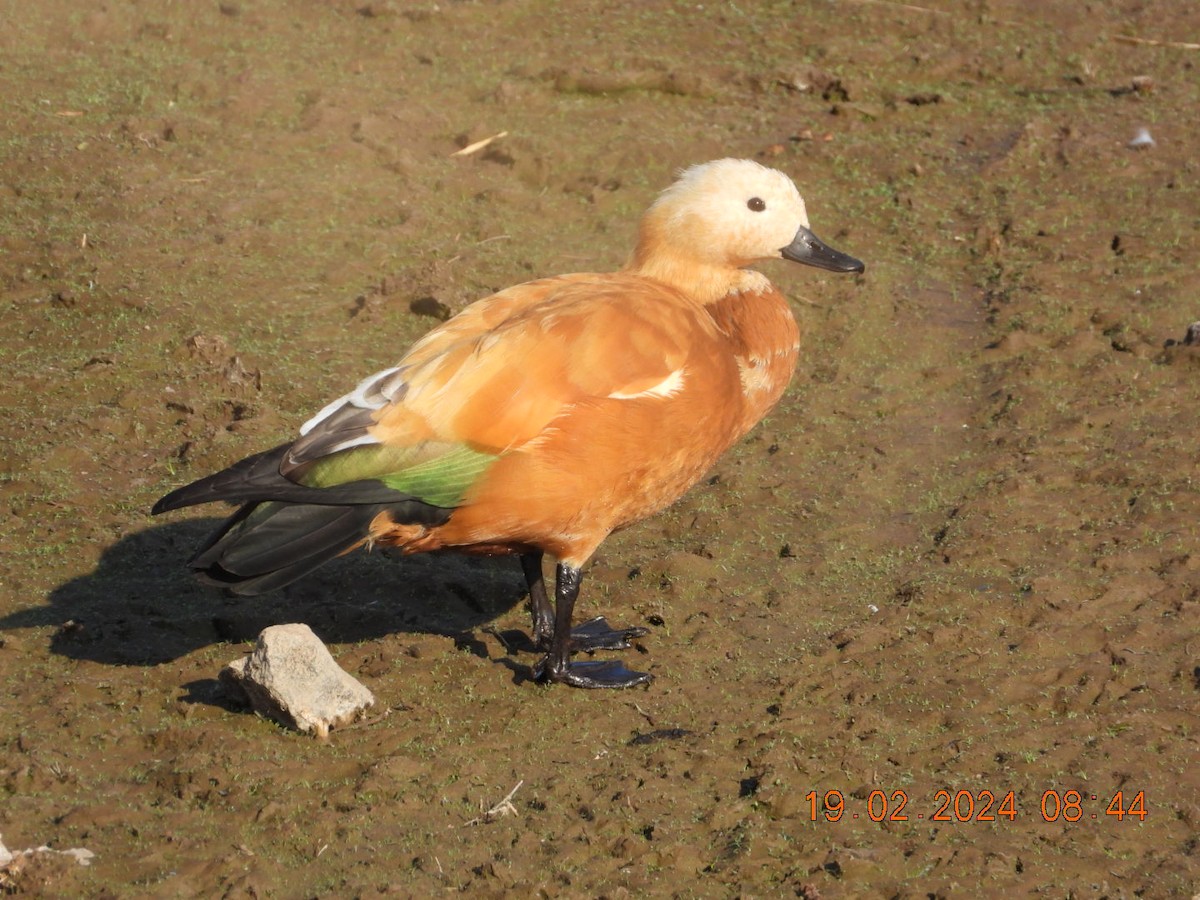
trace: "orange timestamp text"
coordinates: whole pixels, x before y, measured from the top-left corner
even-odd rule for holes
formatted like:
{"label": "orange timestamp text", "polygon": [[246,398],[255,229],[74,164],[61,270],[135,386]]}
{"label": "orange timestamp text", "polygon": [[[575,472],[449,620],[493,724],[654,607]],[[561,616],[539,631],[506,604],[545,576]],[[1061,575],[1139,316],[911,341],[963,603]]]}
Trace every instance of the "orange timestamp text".
{"label": "orange timestamp text", "polygon": [[806,793],[811,821],[839,822],[846,816],[852,819],[864,818],[874,822],[905,822],[915,820],[951,823],[1013,821],[1022,816],[1039,816],[1045,822],[1077,822],[1084,819],[1110,818],[1120,822],[1129,817],[1143,822],[1148,814],[1144,790],[1130,795],[1119,789],[1110,796],[1082,793],[1074,789],[1065,790],[1049,789],[1042,792],[1037,810],[1023,808],[1014,789],[1000,794],[989,790],[936,790],[929,805],[920,809],[920,801],[912,801],[907,790],[873,790],[858,804],[848,803],[842,791],[834,789],[820,793],[814,790]]}

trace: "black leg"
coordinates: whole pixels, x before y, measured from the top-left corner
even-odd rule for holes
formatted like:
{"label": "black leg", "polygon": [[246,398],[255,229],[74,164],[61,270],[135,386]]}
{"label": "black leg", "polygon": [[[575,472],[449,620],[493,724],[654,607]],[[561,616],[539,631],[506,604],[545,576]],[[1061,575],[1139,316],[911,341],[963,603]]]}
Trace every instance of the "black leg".
{"label": "black leg", "polygon": [[521,564],[528,586],[532,619],[533,642],[539,650],[547,650],[550,646],[554,630],[553,611],[547,595],[542,568],[543,554],[540,550],[520,555]]}
{"label": "black leg", "polygon": [[556,597],[553,636],[547,654],[535,670],[535,677],[540,681],[566,683],[576,687],[595,688],[624,688],[647,683],[652,679],[649,674],[631,671],[618,661],[569,661],[575,642],[571,629],[573,609],[579,590],[582,576],[580,570],[560,563],[556,572]]}
{"label": "black leg", "polygon": [[[545,651],[550,650],[554,629],[554,614],[547,595],[542,568],[543,554],[540,550],[520,555],[521,563],[529,591],[532,620],[533,641],[537,649]],[[630,649],[630,641],[648,633],[648,629],[638,626],[613,629],[603,617],[596,617],[572,629],[571,652],[585,651]]]}

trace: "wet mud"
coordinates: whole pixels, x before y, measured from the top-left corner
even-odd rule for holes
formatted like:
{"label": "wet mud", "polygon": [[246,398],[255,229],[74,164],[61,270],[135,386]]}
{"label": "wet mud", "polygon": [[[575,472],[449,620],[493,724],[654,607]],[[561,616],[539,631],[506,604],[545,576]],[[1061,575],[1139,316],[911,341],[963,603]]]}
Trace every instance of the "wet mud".
{"label": "wet mud", "polygon": [[[462,890],[482,896],[1191,897],[1200,889],[1200,748],[1199,343],[1187,328],[1200,318],[1199,11],[1181,0],[1060,7],[1037,3],[797,3],[289,2],[83,4],[7,4],[0,54],[6,121],[0,158],[0,690],[0,834],[5,847],[88,848],[91,865],[53,854],[21,857],[0,868],[0,890],[21,895],[110,897],[419,896]],[[206,508],[151,521],[146,511],[167,490],[286,439],[314,410],[397,357],[419,335],[484,293],[544,274],[619,267],[630,248],[637,216],[680,167],[720,156],[753,157],[790,173],[806,197],[815,232],[868,263],[865,276],[846,279],[781,263],[762,267],[791,299],[804,336],[799,370],[780,407],[672,509],[609,539],[587,571],[578,613],[645,627],[630,664],[655,676],[647,690],[588,692],[532,684],[523,580],[517,560],[357,553],[270,597],[234,600],[190,581],[183,564],[222,512]],[[267,624],[305,621],[378,699],[368,719],[317,742],[252,716],[223,694],[216,676]]]}

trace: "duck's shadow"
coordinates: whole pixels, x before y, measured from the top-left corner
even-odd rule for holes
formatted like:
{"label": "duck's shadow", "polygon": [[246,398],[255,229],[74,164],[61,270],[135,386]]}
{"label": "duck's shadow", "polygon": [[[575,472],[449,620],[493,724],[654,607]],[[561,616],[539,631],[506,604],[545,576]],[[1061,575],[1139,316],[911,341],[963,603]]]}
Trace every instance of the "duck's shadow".
{"label": "duck's shadow", "polygon": [[220,520],[202,519],[153,527],[124,538],[104,553],[94,572],[62,584],[49,595],[49,605],[20,611],[0,619],[0,628],[55,627],[50,650],[67,657],[114,665],[154,665],[168,662],[210,644],[253,640],[263,628],[273,624],[303,622],[328,643],[354,643],[405,631],[453,636],[462,643],[479,640],[471,632],[520,604],[525,595],[524,579],[516,559],[440,554],[405,557],[392,551],[357,552],[332,562],[297,583],[262,597],[235,597],[192,580],[184,564]]}

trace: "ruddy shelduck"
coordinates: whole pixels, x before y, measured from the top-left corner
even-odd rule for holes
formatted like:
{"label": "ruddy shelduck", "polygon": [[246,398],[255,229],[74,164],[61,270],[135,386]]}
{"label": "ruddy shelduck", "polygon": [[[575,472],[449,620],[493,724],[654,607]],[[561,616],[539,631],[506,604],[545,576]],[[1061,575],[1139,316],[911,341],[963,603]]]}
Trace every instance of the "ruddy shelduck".
{"label": "ruddy shelduck", "polygon": [[[689,167],[658,197],[641,221],[635,250],[620,272],[548,277],[506,289],[471,305],[417,342],[394,366],[372,375],[304,423],[296,440],[252,457],[160,498],[152,513],[218,500],[242,504],[189,562],[202,581],[242,594],[258,594],[284,585],[358,546],[391,545],[409,553],[442,549],[520,556],[529,591],[534,642],[546,654],[534,670],[538,680],[590,688],[635,686],[651,679],[613,660],[572,661],[574,651],[626,648],[645,628],[613,628],[601,617],[571,629],[582,568],[609,534],[665,508],[701,479],[720,456],[773,408],[791,378],[798,356],[798,329],[784,297],[750,263],[781,258],[837,272],[863,272],[863,263],[826,245],[811,232],[804,202],[788,176],[748,160],[725,159]],[[555,602],[551,606],[543,579],[542,558],[547,552],[557,560]]]}

